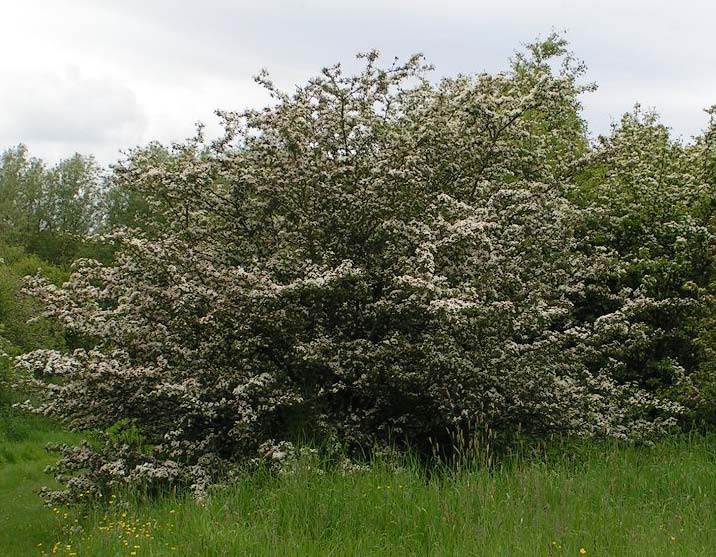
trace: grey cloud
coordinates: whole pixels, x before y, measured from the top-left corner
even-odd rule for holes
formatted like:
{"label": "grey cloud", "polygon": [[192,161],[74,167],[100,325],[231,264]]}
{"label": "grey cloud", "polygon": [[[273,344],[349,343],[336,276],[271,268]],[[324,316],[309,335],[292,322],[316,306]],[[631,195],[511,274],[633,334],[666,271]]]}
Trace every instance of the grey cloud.
{"label": "grey cloud", "polygon": [[141,141],[147,125],[147,118],[134,93],[126,87],[109,79],[83,77],[76,68],[70,68],[62,74],[33,74],[29,72],[15,75],[0,86],[0,104],[3,108],[0,118],[0,139],[4,144],[23,142],[29,145],[59,143],[74,145],[82,149],[100,149],[108,145],[124,144],[129,145]]}
{"label": "grey cloud", "polygon": [[[0,117],[0,142],[13,143],[22,137],[50,142],[82,141],[89,150],[131,146],[142,139],[181,139],[198,117],[206,120],[214,108],[240,109],[263,99],[248,79],[262,67],[268,68],[277,84],[288,89],[314,75],[321,67],[339,61],[351,67],[354,53],[378,47],[387,57],[405,56],[421,50],[436,67],[435,76],[504,69],[511,54],[522,43],[556,29],[566,31],[576,55],[589,65],[588,79],[598,82],[600,90],[584,98],[585,113],[594,132],[606,133],[610,121],[639,101],[648,106],[655,105],[678,134],[688,136],[697,132],[705,121],[701,108],[716,103],[716,84],[709,69],[716,67],[711,27],[716,15],[716,4],[708,0],[544,0],[536,3],[525,0],[364,0],[357,2],[330,0],[206,0],[197,3],[184,0],[55,0],[53,16],[48,16],[36,48],[55,48],[64,62],[92,68],[91,75],[109,75],[113,81],[86,78],[74,83],[45,77],[34,81],[12,80],[12,90],[3,95],[3,103],[13,107],[12,117]],[[76,102],[57,94],[71,86]],[[25,27],[36,23],[25,13]],[[136,96],[120,83],[129,83]]]}

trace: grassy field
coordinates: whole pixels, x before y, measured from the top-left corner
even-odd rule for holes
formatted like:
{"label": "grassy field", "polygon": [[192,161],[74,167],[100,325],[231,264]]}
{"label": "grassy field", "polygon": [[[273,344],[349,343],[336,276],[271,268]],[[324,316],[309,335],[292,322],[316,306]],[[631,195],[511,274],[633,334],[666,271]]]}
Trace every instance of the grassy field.
{"label": "grassy field", "polygon": [[304,467],[292,475],[247,477],[200,505],[187,498],[167,498],[147,504],[120,496],[90,511],[44,508],[35,490],[49,482],[42,469],[54,458],[42,449],[44,442],[77,439],[40,420],[24,426],[18,419],[13,434],[0,437],[0,556],[10,557],[30,555],[129,556],[171,555],[188,556],[288,555],[381,556],[426,555],[472,556],[513,556],[592,555],[597,556],[716,555],[716,437],[685,437],[664,441],[651,448],[588,444],[567,446],[547,458],[518,460],[491,472],[479,468],[427,479],[413,466],[396,467],[378,463],[368,471],[344,475],[337,472],[318,474]]}
{"label": "grassy field", "polygon": [[49,442],[72,442],[77,440],[78,436],[61,431],[48,421],[39,418],[0,414],[0,556],[7,557],[26,555],[40,555],[36,544],[53,542],[63,528],[56,518],[43,505],[37,493],[40,486],[51,485],[50,478],[43,471],[45,466],[56,460],[55,456],[47,453],[44,447]]}

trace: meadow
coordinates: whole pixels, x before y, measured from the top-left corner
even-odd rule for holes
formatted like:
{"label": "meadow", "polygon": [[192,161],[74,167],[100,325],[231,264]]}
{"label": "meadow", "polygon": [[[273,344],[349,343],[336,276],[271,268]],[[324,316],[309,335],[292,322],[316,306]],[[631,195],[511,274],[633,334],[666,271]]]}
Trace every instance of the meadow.
{"label": "meadow", "polygon": [[716,522],[716,436],[685,435],[660,441],[653,446],[628,446],[614,442],[562,442],[539,454],[517,456],[489,469],[483,464],[453,467],[427,477],[416,461],[375,461],[369,469],[346,474],[336,470],[321,471],[314,461],[301,462],[288,474],[253,473],[214,493],[203,503],[179,494],[148,501],[129,493],[113,495],[107,502],[69,508],[44,506],[36,490],[52,481],[42,470],[56,458],[44,450],[45,442],[74,442],[80,438],[41,418],[19,416],[4,419],[0,450],[0,545],[2,556],[198,556],[277,555],[392,556],[415,555],[475,556],[540,555],[662,556],[713,555],[716,536],[712,525]]}

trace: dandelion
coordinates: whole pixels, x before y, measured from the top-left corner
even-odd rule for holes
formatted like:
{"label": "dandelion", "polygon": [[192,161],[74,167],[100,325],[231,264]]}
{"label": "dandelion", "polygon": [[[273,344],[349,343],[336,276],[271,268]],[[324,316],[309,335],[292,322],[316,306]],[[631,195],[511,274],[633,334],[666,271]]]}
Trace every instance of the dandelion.
{"label": "dandelion", "polygon": [[584,548],[580,548],[579,550],[579,554],[581,555],[585,555],[587,554],[587,550]]}

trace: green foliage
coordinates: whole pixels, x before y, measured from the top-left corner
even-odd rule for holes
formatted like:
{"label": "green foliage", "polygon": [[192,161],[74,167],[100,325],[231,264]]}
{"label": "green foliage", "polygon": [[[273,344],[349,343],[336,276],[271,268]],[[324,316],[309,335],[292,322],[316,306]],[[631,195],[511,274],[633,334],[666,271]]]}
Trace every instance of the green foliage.
{"label": "green foliage", "polygon": [[[109,178],[108,185],[104,198],[105,226],[108,231],[126,227],[142,230],[146,233],[150,233],[153,229],[169,224],[163,217],[161,208],[171,201],[164,199],[158,199],[136,189],[136,169],[132,169],[123,164],[113,166],[113,172]],[[131,157],[136,158],[139,153],[154,164],[171,164],[172,155],[169,149],[157,143],[152,143],[147,147],[133,150]]]}
{"label": "green foliage", "polygon": [[40,210],[44,178],[46,171],[44,163],[38,159],[29,157],[27,149],[23,144],[11,149],[6,150],[0,158],[0,238],[6,243],[13,243],[24,242],[32,232],[41,229]]}
{"label": "green foliage", "polygon": [[5,325],[0,323],[0,412],[2,412],[5,402],[6,391],[10,382],[11,378],[12,357],[17,353],[17,348],[3,336]]}
{"label": "green foliage", "polygon": [[53,322],[38,317],[41,308],[36,301],[22,293],[25,275],[41,275],[54,284],[59,284],[69,276],[67,272],[40,259],[36,255],[27,255],[21,247],[0,247],[0,322],[3,326],[3,337],[14,347],[13,352],[23,352],[40,348],[61,348],[64,343],[61,329]]}
{"label": "green foliage", "polygon": [[77,154],[48,168],[41,160],[31,157],[23,144],[4,152],[0,158],[0,244],[23,246],[27,251],[55,264],[67,264],[85,249],[85,236],[98,231],[103,224],[102,206],[104,193],[104,180],[100,168],[92,157]]}
{"label": "green foliage", "polygon": [[23,294],[22,290],[25,276],[39,273],[52,283],[59,284],[67,278],[67,273],[59,268],[40,260],[36,255],[27,255],[21,247],[0,246],[0,422],[9,423],[11,412],[7,406],[12,398],[9,385],[13,382],[11,358],[25,352],[42,348],[62,349],[65,345],[64,335],[60,326],[56,323],[41,317],[41,309],[37,301]]}

